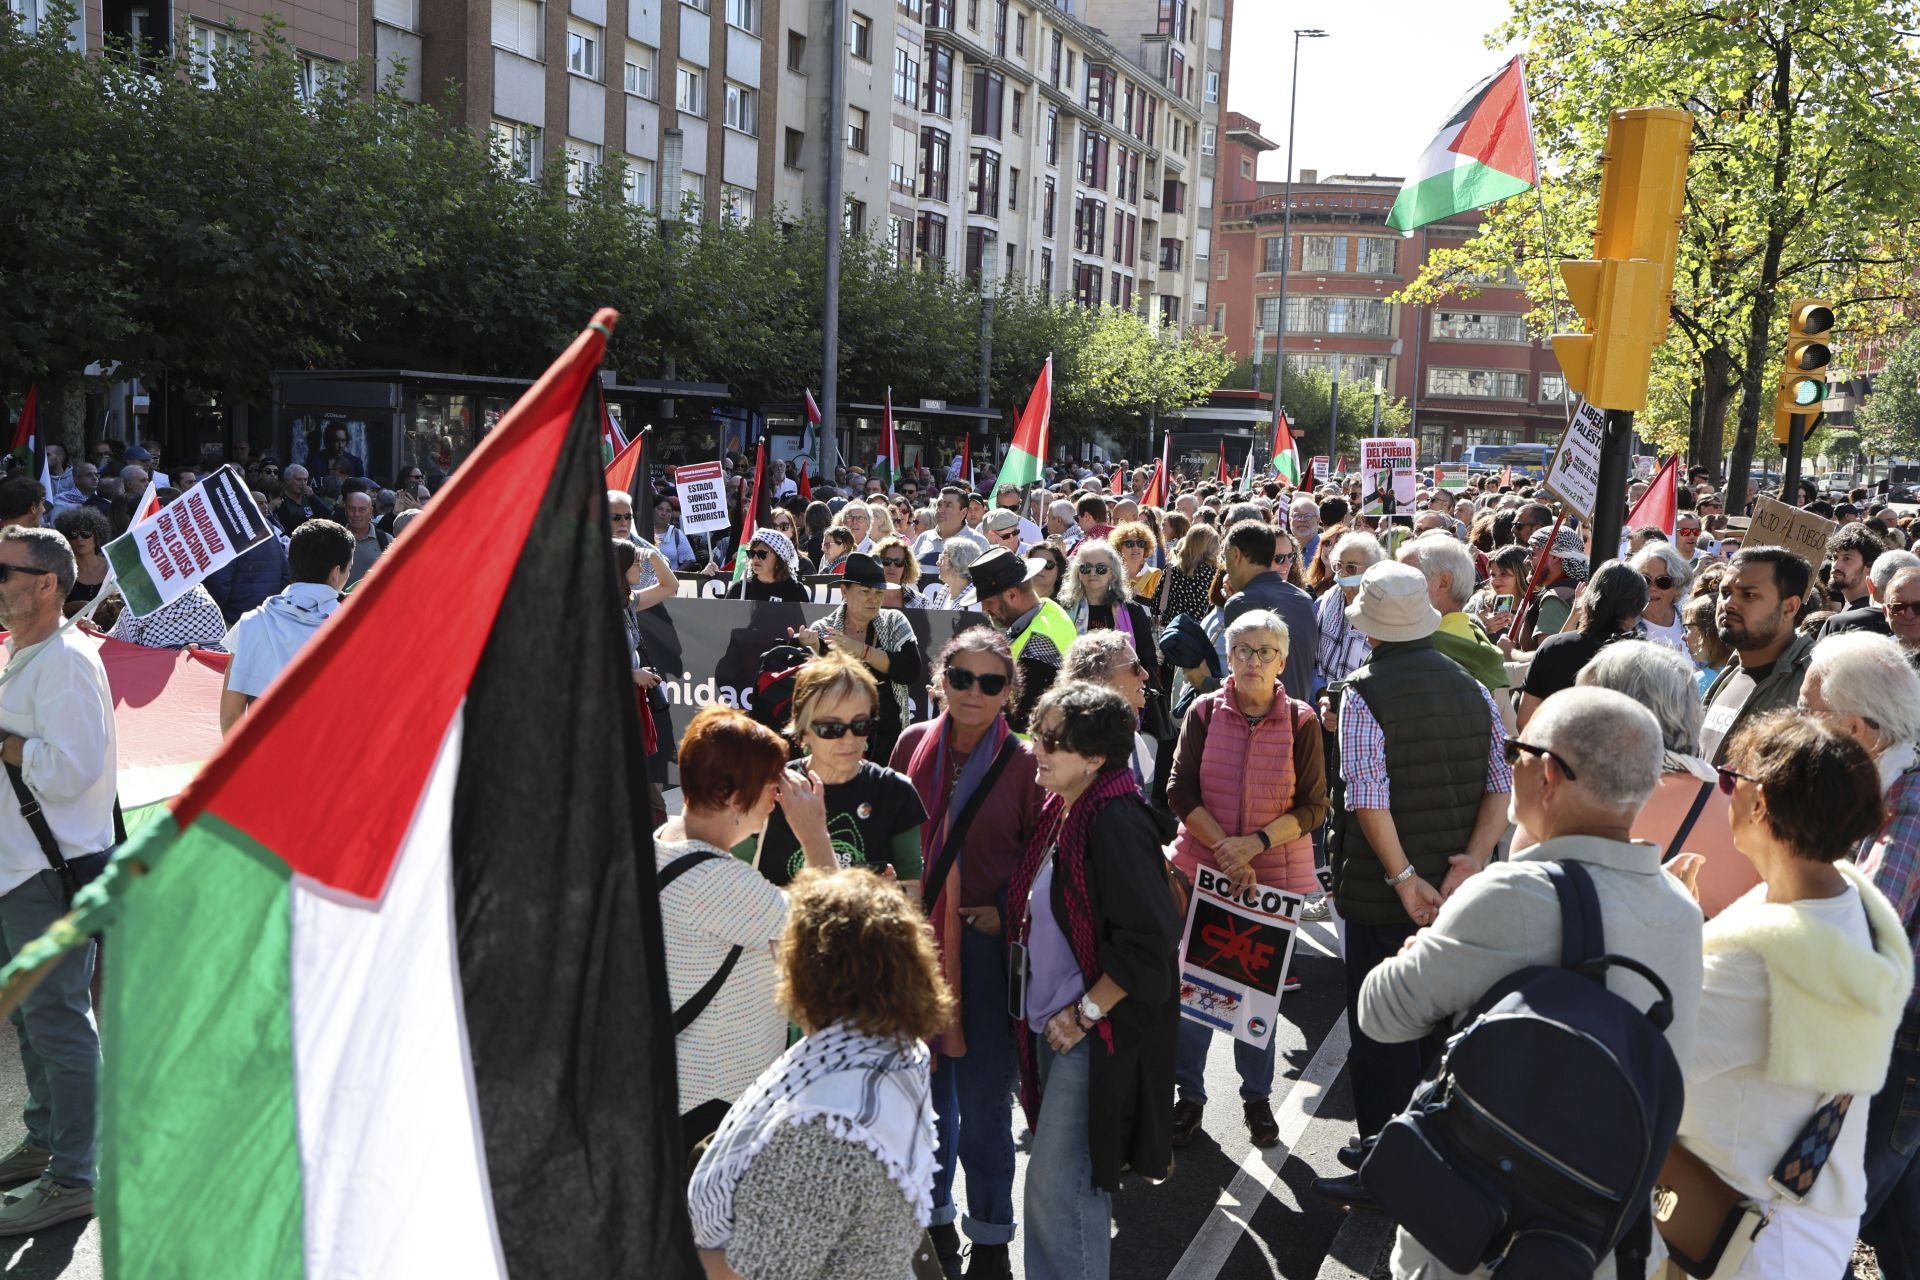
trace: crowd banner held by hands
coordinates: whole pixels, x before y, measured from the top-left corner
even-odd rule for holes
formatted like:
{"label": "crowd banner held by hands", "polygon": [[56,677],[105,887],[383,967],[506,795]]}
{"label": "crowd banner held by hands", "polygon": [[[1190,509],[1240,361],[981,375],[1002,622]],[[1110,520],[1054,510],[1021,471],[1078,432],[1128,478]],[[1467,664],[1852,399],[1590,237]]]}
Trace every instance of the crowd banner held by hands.
{"label": "crowd banner held by hands", "polygon": [[1817,566],[1824,560],[1827,540],[1836,530],[1837,524],[1808,511],[1790,506],[1773,498],[1761,496],[1755,501],[1750,525],[1742,545],[1747,548],[1771,546],[1784,547]]}
{"label": "crowd banner held by hands", "polygon": [[1417,442],[1410,438],[1378,438],[1361,441],[1361,468],[1363,480],[1362,514],[1388,515],[1411,510],[1417,501],[1417,479],[1415,467],[1418,449]]}
{"label": "crowd banner held by hands", "polygon": [[1543,486],[1583,521],[1592,522],[1596,508],[1600,463],[1605,427],[1605,412],[1594,405],[1582,403],[1574,414],[1548,467]]}
{"label": "crowd banner held by hands", "polygon": [[1197,870],[1180,949],[1180,1005],[1182,1016],[1252,1045],[1264,1047],[1272,1041],[1285,976],[1290,966],[1304,899],[1296,894],[1257,884],[1242,892],[1217,870],[1202,865]]}
{"label": "crowd banner held by hands", "polygon": [[133,526],[102,549],[129,610],[136,616],[146,616],[172,602],[215,571],[273,535],[266,518],[251,497],[244,475],[230,464],[209,474],[167,507]]}
{"label": "crowd banner held by hands", "polygon": [[726,500],[724,470],[720,461],[712,461],[677,467],[674,472],[674,482],[682,516],[681,526],[684,533],[694,535],[727,528],[730,522]]}

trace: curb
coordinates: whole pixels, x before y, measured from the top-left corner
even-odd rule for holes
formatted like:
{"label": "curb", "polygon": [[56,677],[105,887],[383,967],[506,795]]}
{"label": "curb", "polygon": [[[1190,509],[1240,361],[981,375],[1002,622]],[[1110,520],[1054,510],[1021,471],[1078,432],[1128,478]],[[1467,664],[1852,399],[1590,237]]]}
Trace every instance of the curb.
{"label": "curb", "polygon": [[1388,1264],[1395,1235],[1394,1223],[1376,1210],[1351,1210],[1333,1239],[1317,1276],[1317,1280],[1370,1280],[1377,1275],[1389,1275]]}

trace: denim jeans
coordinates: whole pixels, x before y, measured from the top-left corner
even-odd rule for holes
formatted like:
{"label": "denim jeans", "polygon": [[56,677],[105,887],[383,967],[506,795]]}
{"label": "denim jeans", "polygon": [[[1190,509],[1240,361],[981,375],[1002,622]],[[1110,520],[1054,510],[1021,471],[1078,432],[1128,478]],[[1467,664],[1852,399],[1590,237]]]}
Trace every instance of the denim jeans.
{"label": "denim jeans", "polygon": [[[43,981],[10,1016],[16,1028],[29,1097],[23,1117],[28,1141],[53,1153],[48,1173],[58,1182],[74,1187],[94,1184],[97,1143],[97,1099],[100,1052],[90,995],[94,948],[92,942],[62,958]],[[37,874],[0,898],[0,965],[37,938],[68,911],[56,872],[50,869]]]}
{"label": "denim jeans", "polygon": [[1065,1054],[1056,1053],[1038,1036],[1034,1047],[1044,1084],[1044,1096],[1030,1154],[1025,1183],[1025,1275],[1028,1280],[1108,1280],[1110,1258],[1111,1194],[1095,1186],[1089,1143],[1090,1084],[1093,1047],[1089,1036]]}
{"label": "denim jeans", "polygon": [[952,1193],[956,1158],[965,1171],[969,1210],[961,1225],[968,1238],[980,1244],[1009,1244],[1014,1236],[1012,1193],[1016,1163],[1012,1133],[1012,1100],[1018,1069],[1012,1022],[1006,1014],[1008,978],[1003,940],[969,927],[962,930],[961,1018],[968,1051],[959,1058],[938,1057],[931,1081],[938,1143],[933,1195],[932,1225],[952,1223],[957,1215]]}
{"label": "denim jeans", "polygon": [[1920,1015],[1909,1013],[1897,1034],[1885,1084],[1871,1102],[1866,1141],[1867,1202],[1860,1229],[1860,1238],[1875,1249],[1883,1275],[1890,1280],[1902,1280],[1919,1275],[1920,1257],[1920,1163],[1914,1159],[1920,1148]]}
{"label": "denim jeans", "polygon": [[[1205,1068],[1210,1045],[1216,1033],[1201,1023],[1182,1017],[1178,1026],[1175,1074],[1178,1100],[1206,1103]],[[1241,1081],[1240,1095],[1243,1101],[1264,1100],[1271,1096],[1275,1067],[1275,1040],[1270,1036],[1263,1047],[1256,1047],[1229,1035],[1233,1042],[1234,1061]]]}

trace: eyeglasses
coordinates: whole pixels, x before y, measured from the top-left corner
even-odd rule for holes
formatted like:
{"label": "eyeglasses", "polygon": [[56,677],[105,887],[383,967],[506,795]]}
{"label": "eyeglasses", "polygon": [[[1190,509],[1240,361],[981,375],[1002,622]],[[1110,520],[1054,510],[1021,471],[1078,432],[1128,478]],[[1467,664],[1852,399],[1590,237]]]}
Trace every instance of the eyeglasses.
{"label": "eyeglasses", "polygon": [[1890,618],[1896,617],[1903,618],[1911,616],[1920,617],[1920,601],[1908,602],[1891,601],[1886,604],[1886,612]]}
{"label": "eyeglasses", "polygon": [[270,467],[262,467],[262,474],[269,475],[278,475],[281,470],[277,467]]}
{"label": "eyeglasses", "polygon": [[1556,763],[1569,781],[1577,781],[1577,776],[1563,757],[1549,749],[1512,738],[1505,738],[1506,759],[1510,766],[1517,764],[1522,752],[1549,759]]}
{"label": "eyeglasses", "polygon": [[1078,573],[1083,576],[1108,576],[1110,572],[1110,567],[1103,563],[1087,563],[1078,566]]}
{"label": "eyeglasses", "polygon": [[7,582],[13,573],[22,573],[37,576],[52,576],[54,570],[17,565],[13,565],[0,562],[0,584]]}
{"label": "eyeglasses", "polygon": [[945,678],[950,687],[957,691],[966,691],[977,685],[984,695],[991,697],[1000,695],[1008,685],[1009,676],[998,673],[977,673],[965,668],[949,666],[945,671]]}
{"label": "eyeglasses", "polygon": [[1755,782],[1752,778],[1728,767],[1718,765],[1716,769],[1718,789],[1724,794],[1731,797],[1734,793],[1738,781]]}
{"label": "eyeglasses", "polygon": [[808,728],[808,732],[821,739],[831,741],[838,740],[850,733],[859,738],[866,738],[870,736],[874,723],[873,716],[861,716],[849,721],[836,721],[826,720],[813,722]]}
{"label": "eyeglasses", "polygon": [[881,557],[878,562],[885,567],[899,569],[904,568],[911,562],[908,558],[896,557]]}
{"label": "eyeglasses", "polygon": [[635,517],[630,513],[614,513],[610,515],[610,522],[622,522],[631,523]]}
{"label": "eyeglasses", "polygon": [[1650,588],[1661,590],[1671,589],[1677,585],[1679,580],[1671,575],[1643,575],[1643,579]]}
{"label": "eyeglasses", "polygon": [[1676,537],[1695,536],[1700,536],[1701,530],[1698,526],[1693,527],[1681,526],[1676,531]]}
{"label": "eyeglasses", "polygon": [[1150,548],[1150,543],[1141,539],[1125,539],[1119,544],[1122,549],[1131,550],[1146,550]]}
{"label": "eyeglasses", "polygon": [[1263,665],[1276,661],[1283,655],[1279,648],[1272,646],[1253,647],[1246,645],[1236,645],[1230,651],[1230,657],[1236,661],[1243,662],[1257,661]]}
{"label": "eyeglasses", "polygon": [[749,558],[756,562],[770,558],[773,554],[770,549],[763,547],[754,547],[749,550]]}

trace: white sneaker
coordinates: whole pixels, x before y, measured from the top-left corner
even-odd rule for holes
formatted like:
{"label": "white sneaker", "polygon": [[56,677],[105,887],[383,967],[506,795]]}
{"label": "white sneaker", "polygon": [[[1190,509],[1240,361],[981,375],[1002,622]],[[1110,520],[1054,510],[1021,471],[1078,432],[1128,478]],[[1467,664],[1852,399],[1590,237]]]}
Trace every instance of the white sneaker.
{"label": "white sneaker", "polygon": [[0,1202],[0,1237],[31,1235],[63,1222],[94,1216],[94,1190],[90,1187],[66,1187],[49,1176],[43,1176],[9,1193]]}
{"label": "white sneaker", "polygon": [[1301,912],[1302,921],[1317,922],[1326,921],[1331,918],[1331,908],[1327,895],[1321,894],[1307,902]]}

